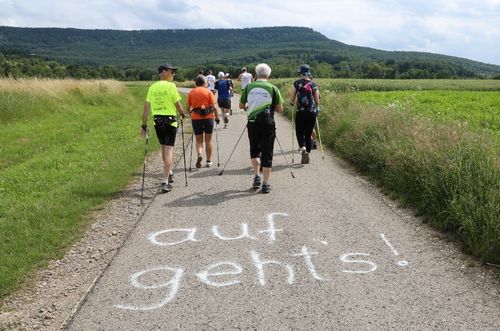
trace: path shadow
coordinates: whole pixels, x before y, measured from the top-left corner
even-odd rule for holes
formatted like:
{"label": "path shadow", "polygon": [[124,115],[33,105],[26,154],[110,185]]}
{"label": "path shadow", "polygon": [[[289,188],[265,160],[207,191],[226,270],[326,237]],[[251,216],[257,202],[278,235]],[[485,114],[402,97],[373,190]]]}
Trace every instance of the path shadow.
{"label": "path shadow", "polygon": [[[188,172],[188,174],[191,174],[189,178],[203,178],[215,176],[219,176],[219,175],[223,168],[222,164],[221,167],[217,167],[209,169],[196,169],[191,172],[192,173]],[[223,173],[223,175],[251,175],[252,173],[252,167],[248,167],[240,169],[225,169]]]}
{"label": "path shadow", "polygon": [[256,194],[256,190],[251,188],[245,191],[235,190],[228,190],[211,194],[203,193],[205,192],[195,193],[182,197],[172,201],[165,204],[165,206],[172,207],[182,207],[205,206],[215,206],[221,203],[226,202],[233,199],[244,198],[254,194]]}

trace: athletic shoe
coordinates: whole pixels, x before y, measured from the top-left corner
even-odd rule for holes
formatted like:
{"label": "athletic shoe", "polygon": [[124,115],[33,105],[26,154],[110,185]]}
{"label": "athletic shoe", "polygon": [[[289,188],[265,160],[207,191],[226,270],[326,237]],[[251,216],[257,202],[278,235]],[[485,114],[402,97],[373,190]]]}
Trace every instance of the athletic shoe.
{"label": "athletic shoe", "polygon": [[255,175],[255,178],[254,176],[252,187],[255,189],[259,188],[261,185],[261,177],[259,175]]}
{"label": "athletic shoe", "polygon": [[261,192],[265,194],[270,192],[271,191],[271,187],[270,184],[264,183],[262,186]]}
{"label": "athletic shoe", "polygon": [[226,124],[224,124],[224,129],[227,129],[228,127],[228,125]]}
{"label": "athletic shoe", "polygon": [[202,157],[200,154],[197,159],[196,166],[196,168],[201,168],[201,165]]}
{"label": "athletic shoe", "polygon": [[168,176],[168,183],[173,183],[174,182],[174,178],[172,177],[175,175],[171,174]]}
{"label": "athletic shoe", "polygon": [[162,183],[161,186],[161,192],[164,193],[170,192],[173,188],[173,186],[171,184],[167,183]]}
{"label": "athletic shoe", "polygon": [[312,149],[316,150],[317,148],[317,144],[315,140],[312,140]]}
{"label": "athletic shoe", "polygon": [[302,153],[301,164],[308,164],[309,162],[309,155],[307,151],[305,150],[303,150]]}
{"label": "athletic shoe", "polygon": [[212,161],[207,161],[206,163],[206,167],[209,168],[212,166]]}

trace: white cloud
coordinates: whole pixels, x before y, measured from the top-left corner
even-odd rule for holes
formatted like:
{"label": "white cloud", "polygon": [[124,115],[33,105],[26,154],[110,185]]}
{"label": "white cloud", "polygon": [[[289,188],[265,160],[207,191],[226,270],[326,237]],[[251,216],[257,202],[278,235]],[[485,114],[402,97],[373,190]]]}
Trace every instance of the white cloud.
{"label": "white cloud", "polygon": [[328,37],[348,44],[390,50],[414,50],[447,54],[500,65],[500,0],[421,0],[417,1],[385,0],[372,1],[368,0],[299,0],[277,1],[262,0],[246,1],[242,0],[208,1],[182,0],[116,0],[112,1],[96,0],[45,0],[41,3],[37,0],[14,1],[10,0],[0,0],[0,25],[32,27],[70,27],[92,29],[98,28],[135,30],[143,29],[196,28],[235,28],[290,25],[311,27]]}

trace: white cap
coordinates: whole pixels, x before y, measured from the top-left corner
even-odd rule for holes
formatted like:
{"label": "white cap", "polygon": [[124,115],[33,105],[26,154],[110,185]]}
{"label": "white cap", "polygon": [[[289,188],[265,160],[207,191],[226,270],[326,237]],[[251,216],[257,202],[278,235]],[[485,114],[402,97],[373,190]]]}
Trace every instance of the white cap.
{"label": "white cap", "polygon": [[225,73],[224,75],[224,71],[223,73],[222,71],[218,73],[218,77],[221,78],[219,77],[224,77]]}

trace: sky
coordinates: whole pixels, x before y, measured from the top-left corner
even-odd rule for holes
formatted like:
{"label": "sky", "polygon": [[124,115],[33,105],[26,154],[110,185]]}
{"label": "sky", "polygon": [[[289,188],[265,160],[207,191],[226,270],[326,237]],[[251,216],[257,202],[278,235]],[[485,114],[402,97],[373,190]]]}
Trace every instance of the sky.
{"label": "sky", "polygon": [[355,0],[223,0],[206,0],[200,1],[186,0],[35,0],[0,0],[0,26],[31,27],[55,27],[68,28],[133,30],[156,29],[239,28],[273,26],[303,26],[312,28],[329,38],[351,45],[394,51],[420,51],[461,57],[487,63],[500,65],[500,0]]}

